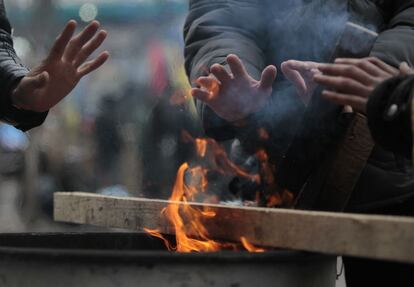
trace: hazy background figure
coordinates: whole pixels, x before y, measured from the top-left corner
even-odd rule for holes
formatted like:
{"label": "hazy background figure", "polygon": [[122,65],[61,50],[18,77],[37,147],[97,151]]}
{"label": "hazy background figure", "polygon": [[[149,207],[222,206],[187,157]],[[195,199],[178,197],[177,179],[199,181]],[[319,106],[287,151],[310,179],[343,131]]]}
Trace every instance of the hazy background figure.
{"label": "hazy background figure", "polygon": [[100,106],[100,110],[96,118],[95,125],[96,149],[96,154],[97,174],[100,179],[98,182],[99,186],[104,187],[110,186],[119,183],[119,165],[121,145],[122,138],[121,140],[117,108],[117,100],[112,95],[106,95],[101,101],[99,105]]}
{"label": "hazy background figure", "polygon": [[[67,226],[53,223],[51,219],[52,195],[57,191],[116,192],[135,196],[168,197],[177,166],[186,158],[186,152],[179,139],[182,126],[193,132],[197,132],[195,111],[192,100],[186,96],[189,86],[184,72],[182,51],[183,47],[182,29],[187,10],[187,1],[83,0],[4,0],[14,31],[14,42],[17,53],[29,67],[39,62],[46,54],[54,40],[55,36],[69,19],[75,19],[79,24],[78,30],[97,19],[110,35],[101,49],[111,51],[111,59],[96,73],[82,80],[70,96],[51,112],[43,126],[30,132],[27,136],[25,149],[19,152],[21,160],[17,161],[20,171],[19,175],[2,177],[1,192],[10,196],[0,197],[0,204],[9,207],[7,212],[13,215],[6,218],[7,224],[0,225],[0,230],[43,230],[48,231],[66,229]],[[151,181],[162,186],[150,189],[145,186]],[[12,142],[12,134],[6,134],[6,139]],[[10,154],[2,152],[6,157]]]}

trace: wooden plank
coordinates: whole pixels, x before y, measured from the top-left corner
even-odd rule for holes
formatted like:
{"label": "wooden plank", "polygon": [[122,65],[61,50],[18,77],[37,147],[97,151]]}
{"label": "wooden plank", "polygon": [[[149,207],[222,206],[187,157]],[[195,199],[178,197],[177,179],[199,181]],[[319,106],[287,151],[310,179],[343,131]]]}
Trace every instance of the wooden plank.
{"label": "wooden plank", "polygon": [[[217,213],[215,217],[205,222],[208,230],[212,238],[231,241],[239,241],[240,236],[245,236],[250,242],[256,245],[280,248],[368,258],[414,263],[414,218],[405,217],[379,216],[279,209],[238,207],[199,204],[195,203],[191,206],[200,208],[206,206]],[[164,234],[174,234],[173,228],[161,215],[161,210],[171,202],[167,201],[136,198],[126,198],[112,197],[83,193],[56,193],[54,200],[54,216],[56,221],[93,225],[142,231],[144,227],[152,229],[159,228]]]}

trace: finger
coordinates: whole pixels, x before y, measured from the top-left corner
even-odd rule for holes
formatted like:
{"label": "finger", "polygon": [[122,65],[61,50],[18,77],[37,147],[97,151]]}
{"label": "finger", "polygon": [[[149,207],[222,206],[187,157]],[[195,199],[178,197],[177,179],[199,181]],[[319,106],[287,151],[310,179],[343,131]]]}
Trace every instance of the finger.
{"label": "finger", "polygon": [[316,75],[321,74],[321,71],[317,68],[315,68],[311,70],[312,77],[314,77]]}
{"label": "finger", "polygon": [[367,60],[380,68],[384,71],[394,76],[398,75],[399,72],[398,69],[395,68],[387,64],[381,60],[375,57],[369,57],[371,58],[367,58]]}
{"label": "finger", "polygon": [[277,70],[275,66],[271,65],[267,67],[266,67],[262,73],[260,82],[259,87],[260,90],[266,91],[272,88],[272,86],[276,78],[277,74]]}
{"label": "finger", "polygon": [[64,53],[64,58],[68,61],[73,61],[74,58],[79,50],[95,35],[98,30],[100,26],[99,22],[98,21],[94,21],[88,25],[84,30],[71,40],[69,42]]}
{"label": "finger", "polygon": [[248,74],[243,63],[242,62],[237,55],[229,55],[227,58],[227,62],[230,68],[232,73],[235,78],[247,78],[248,76]]}
{"label": "finger", "polygon": [[336,65],[337,64],[355,65],[357,66],[366,72],[370,75],[374,77],[389,77],[388,73],[384,71],[376,65],[366,60],[356,59],[343,59],[339,58],[335,60]]}
{"label": "finger", "polygon": [[217,80],[215,78],[211,77],[199,77],[196,82],[199,85],[207,90],[211,92],[215,90],[218,86]]}
{"label": "finger", "polygon": [[230,82],[232,78],[222,65],[216,64],[211,67],[211,72],[221,83],[221,84],[225,85],[229,82]]}
{"label": "finger", "polygon": [[80,78],[88,74],[97,69],[105,63],[109,57],[109,52],[105,51],[98,56],[98,57],[93,60],[87,62],[82,65],[78,70],[78,74],[79,78]]}
{"label": "finger", "polygon": [[351,78],[365,85],[371,85],[376,83],[376,79],[368,74],[368,73],[358,67],[354,65],[340,64],[321,64],[319,67],[319,71],[320,71],[324,74],[331,76],[339,76]]}
{"label": "finger", "polygon": [[309,72],[313,69],[317,69],[320,64],[316,62],[306,61],[289,60],[281,64],[283,65],[287,68],[288,68],[300,71],[301,72]]}
{"label": "finger", "polygon": [[363,96],[368,97],[371,91],[370,89],[354,80],[349,78],[343,77],[332,76],[320,75],[316,75],[314,78],[315,82],[337,92],[347,94],[355,94]]}
{"label": "finger", "polygon": [[410,68],[410,67],[407,62],[403,62],[402,64],[401,62],[400,68],[399,66],[400,72],[403,75],[410,75],[414,74],[414,70]]}
{"label": "finger", "polygon": [[79,52],[74,61],[74,66],[78,67],[85,62],[90,55],[99,48],[106,38],[108,33],[104,30],[103,30],[96,34],[92,40],[91,40],[86,44],[85,44]]}
{"label": "finger", "polygon": [[354,95],[348,94],[344,94],[331,91],[326,91],[326,90],[322,92],[322,96],[330,101],[343,106],[350,106],[355,110],[364,113],[366,112],[366,107],[367,99]]}
{"label": "finger", "polygon": [[281,69],[283,73],[289,81],[293,83],[299,91],[299,94],[304,94],[306,91],[306,84],[304,79],[300,73],[296,70],[295,69],[291,69],[291,64],[290,66],[288,62],[286,62],[282,63],[281,68]]}
{"label": "finger", "polygon": [[212,96],[210,92],[206,90],[198,88],[193,88],[191,91],[191,95],[195,98],[203,102],[208,103],[210,102]]}
{"label": "finger", "polygon": [[63,54],[68,43],[72,37],[76,29],[77,23],[76,21],[72,20],[66,24],[66,25],[64,29],[60,35],[59,35],[55,41],[53,46],[50,52],[49,58],[53,58],[54,59],[62,57]]}

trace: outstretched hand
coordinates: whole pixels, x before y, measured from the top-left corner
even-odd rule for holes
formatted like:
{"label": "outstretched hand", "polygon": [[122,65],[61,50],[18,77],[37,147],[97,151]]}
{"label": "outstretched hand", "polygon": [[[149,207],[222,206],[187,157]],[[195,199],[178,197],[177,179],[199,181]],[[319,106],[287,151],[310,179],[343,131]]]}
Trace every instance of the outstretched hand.
{"label": "outstretched hand", "polygon": [[276,66],[267,66],[262,73],[260,80],[256,80],[249,75],[241,60],[235,55],[228,55],[227,62],[231,72],[227,72],[223,66],[218,64],[213,65],[210,70],[211,74],[208,76],[198,78],[196,82],[200,87],[192,89],[192,95],[197,99],[207,104],[219,116],[229,122],[235,122],[243,119],[249,115],[257,112],[263,108],[272,93],[272,86],[277,74]]}
{"label": "outstretched hand", "polygon": [[309,61],[305,61],[289,60],[281,63],[281,69],[286,78],[294,85],[297,91],[299,96],[305,104],[308,104],[315,89],[317,85],[313,79],[315,75],[321,73],[318,69],[320,63]]}
{"label": "outstretched hand", "polygon": [[399,70],[376,58],[365,58],[363,59],[337,59],[334,64],[320,64],[319,69],[323,74],[316,75],[314,78],[316,82],[328,88],[321,94],[329,100],[338,104],[351,106],[355,111],[366,113],[366,106],[369,97],[375,88],[381,83],[389,78],[403,74],[414,73],[406,64],[402,64]]}
{"label": "outstretched hand", "polygon": [[107,51],[103,52],[93,60],[87,61],[88,57],[97,49],[101,46],[107,35],[106,31],[102,30],[98,32],[100,25],[97,21],[92,22],[77,36],[73,37],[77,24],[74,20],[68,22],[62,33],[56,40],[48,56],[39,66],[35,68],[26,76],[21,81],[11,95],[13,104],[17,107],[23,109],[38,112],[43,112],[48,110],[56,105],[74,89],[82,77],[90,73],[98,68],[105,63],[109,56]]}

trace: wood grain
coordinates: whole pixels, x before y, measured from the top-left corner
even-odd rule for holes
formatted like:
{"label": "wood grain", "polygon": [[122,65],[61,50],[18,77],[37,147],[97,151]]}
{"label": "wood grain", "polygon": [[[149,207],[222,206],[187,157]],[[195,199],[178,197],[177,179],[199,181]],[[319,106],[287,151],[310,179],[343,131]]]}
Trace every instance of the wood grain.
{"label": "wood grain", "polygon": [[[226,206],[198,204],[193,203],[192,207],[201,208],[207,207],[216,212],[216,216],[204,222],[212,238],[231,241],[238,241],[242,235],[255,245],[271,247],[368,258],[414,263],[414,218],[306,211],[294,210]],[[54,217],[56,221],[92,225],[141,231],[146,227],[152,229],[159,228],[164,234],[174,234],[173,228],[161,215],[161,211],[169,204],[183,204],[166,201],[137,198],[127,198],[111,197],[85,193],[56,193],[54,200]]]}

